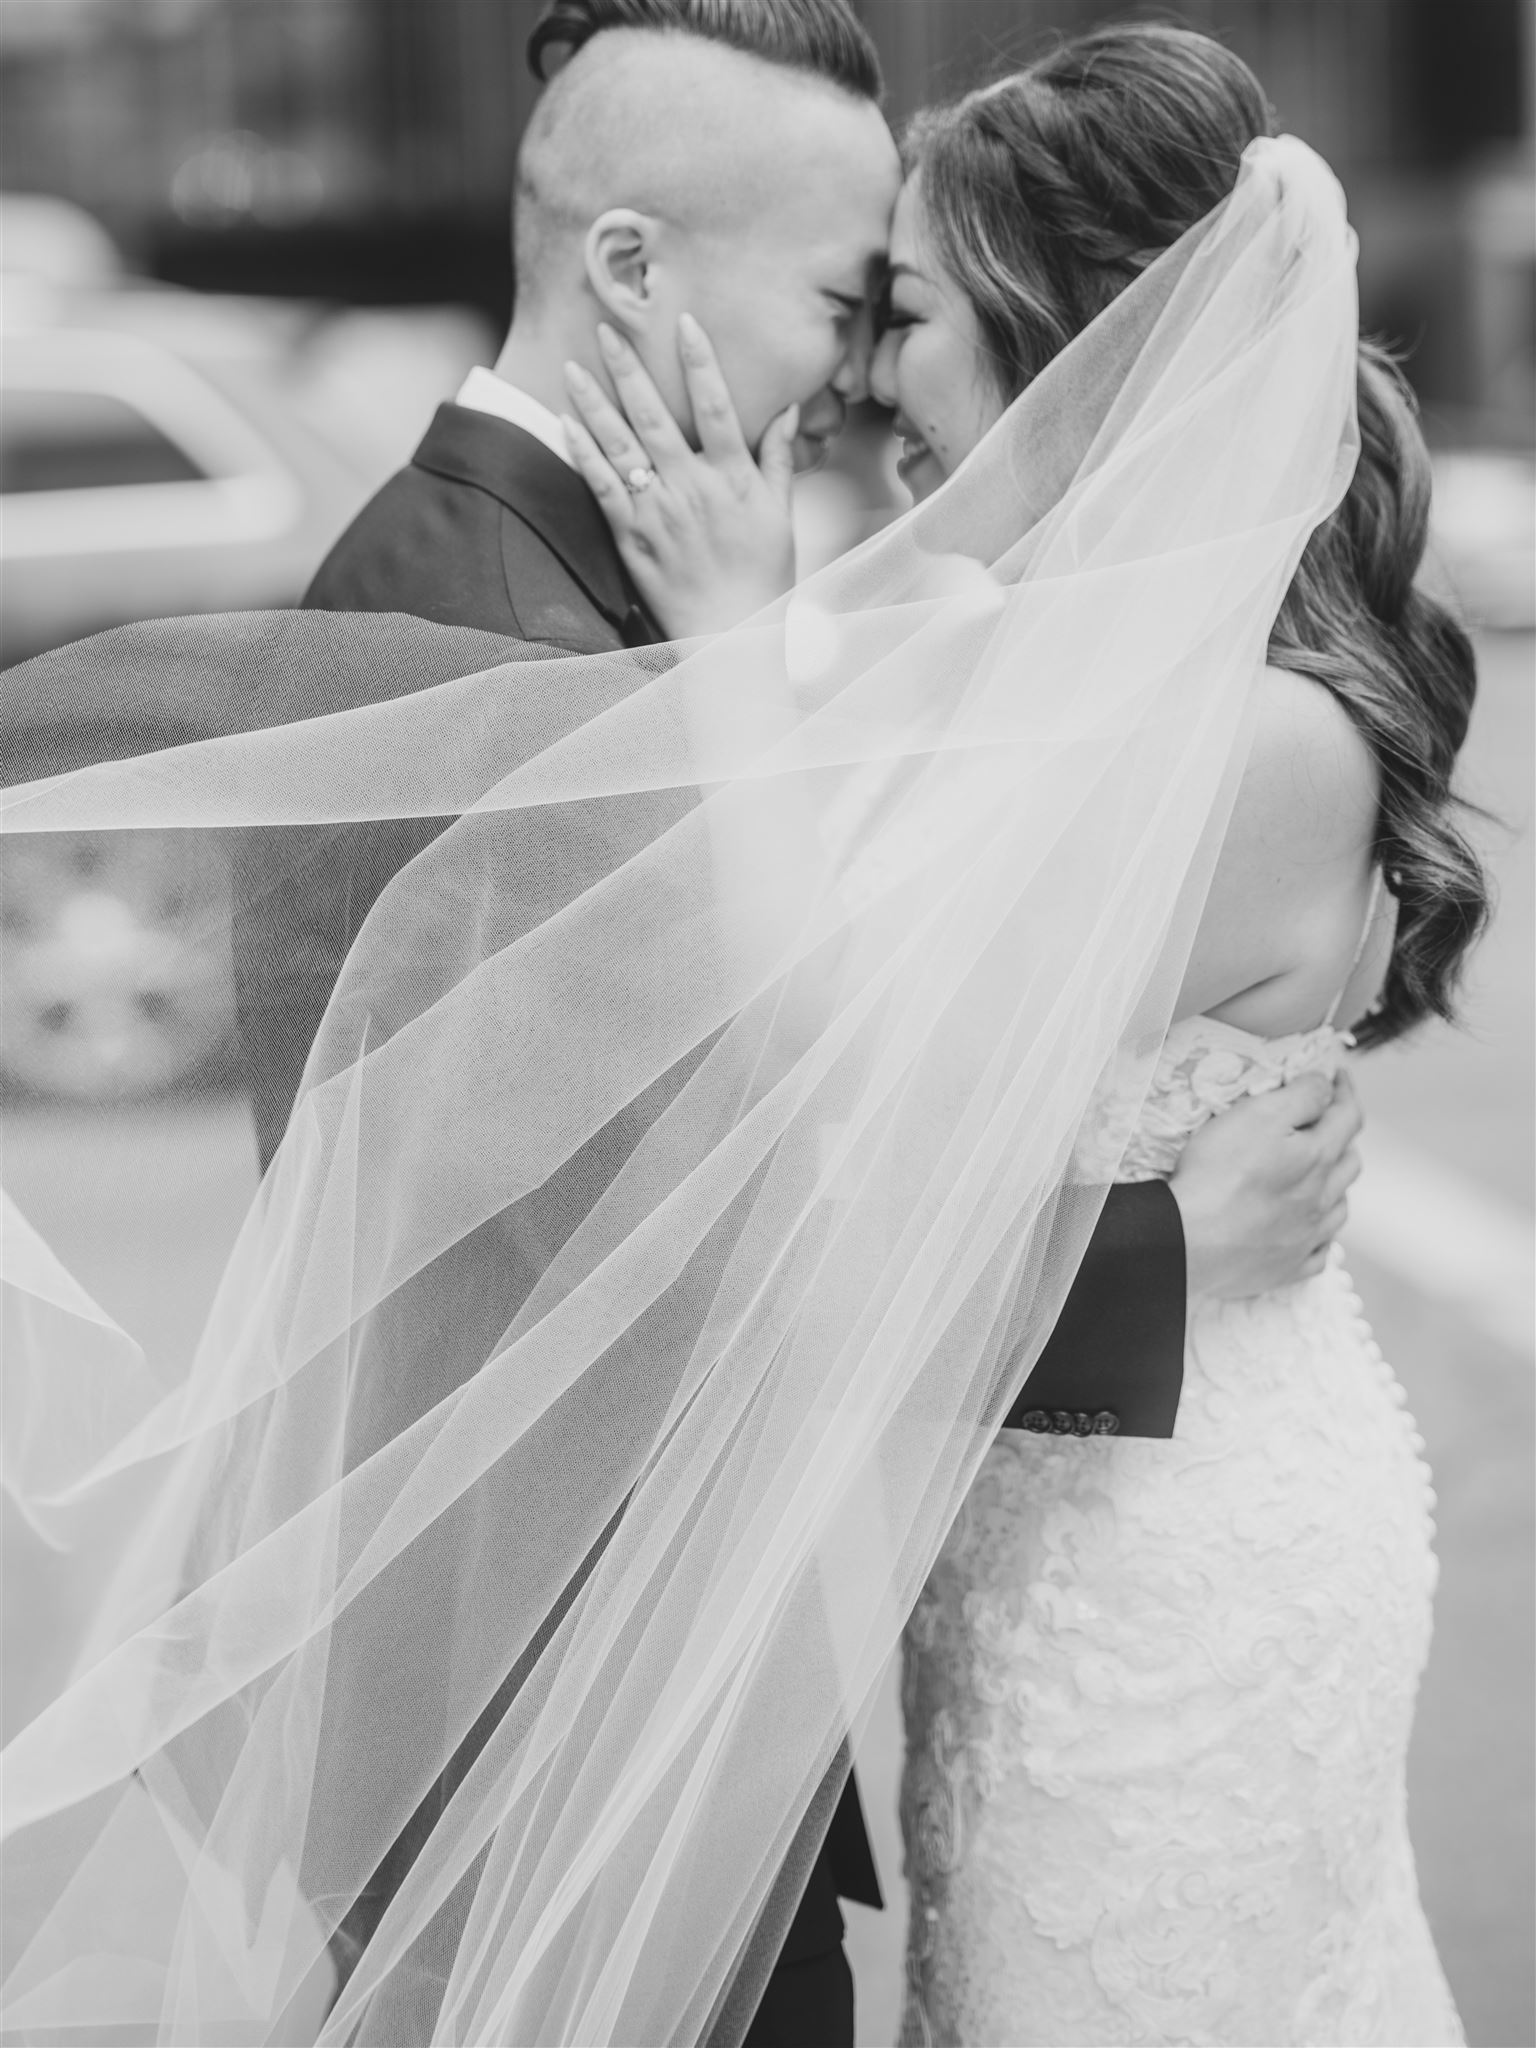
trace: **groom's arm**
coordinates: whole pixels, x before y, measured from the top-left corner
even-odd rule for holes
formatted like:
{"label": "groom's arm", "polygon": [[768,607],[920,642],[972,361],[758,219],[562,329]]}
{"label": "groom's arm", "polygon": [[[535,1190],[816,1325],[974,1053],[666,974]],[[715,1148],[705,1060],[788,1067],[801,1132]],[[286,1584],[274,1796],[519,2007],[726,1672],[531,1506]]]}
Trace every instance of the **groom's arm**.
{"label": "groom's arm", "polygon": [[1004,1424],[1037,1432],[1171,1436],[1181,1392],[1187,1298],[1194,1293],[1230,1299],[1251,1296],[1318,1272],[1346,1217],[1345,1192],[1360,1170],[1354,1144],[1362,1120],[1349,1080],[1311,1074],[1214,1117],[1191,1138],[1172,1180],[1118,1185],[1112,1188],[1051,1337]]}
{"label": "groom's arm", "polygon": [[1172,1434],[1182,1383],[1187,1291],[1186,1250],[1179,1205],[1167,1182],[1153,1181],[1113,1186],[1051,1336],[1004,1425],[1046,1433],[1119,1434],[1166,1438]]}

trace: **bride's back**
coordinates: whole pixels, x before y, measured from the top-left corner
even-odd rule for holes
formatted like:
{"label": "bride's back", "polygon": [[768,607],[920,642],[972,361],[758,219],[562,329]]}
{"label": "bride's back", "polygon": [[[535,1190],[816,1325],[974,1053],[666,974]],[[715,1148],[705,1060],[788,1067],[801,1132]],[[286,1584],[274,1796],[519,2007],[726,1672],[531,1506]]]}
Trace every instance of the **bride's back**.
{"label": "bride's back", "polygon": [[1391,897],[1372,889],[1379,776],[1369,747],[1336,699],[1315,682],[1270,665],[1259,679],[1251,750],[1180,997],[1180,1016],[1204,1013],[1263,1037],[1310,1029],[1337,1008],[1340,1023],[1354,1022],[1378,994],[1387,969],[1395,918]]}

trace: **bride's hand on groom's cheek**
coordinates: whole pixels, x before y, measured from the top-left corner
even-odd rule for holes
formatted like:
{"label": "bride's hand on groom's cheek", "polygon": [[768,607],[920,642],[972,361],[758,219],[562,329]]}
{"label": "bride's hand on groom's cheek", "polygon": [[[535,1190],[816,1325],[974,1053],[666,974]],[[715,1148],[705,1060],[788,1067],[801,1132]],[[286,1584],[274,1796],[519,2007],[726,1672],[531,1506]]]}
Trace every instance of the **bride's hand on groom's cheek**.
{"label": "bride's hand on groom's cheek", "polygon": [[769,425],[754,459],[712,348],[700,327],[685,315],[679,330],[679,353],[700,447],[691,448],[635,352],[611,327],[599,327],[599,340],[619,404],[615,406],[592,377],[572,362],[566,366],[567,389],[578,417],[565,416],[564,427],[573,458],[608,520],[622,558],[645,604],[669,638],[720,632],[759,611],[787,591],[794,582],[794,546],[791,522],[792,450],[799,409],[792,406]]}

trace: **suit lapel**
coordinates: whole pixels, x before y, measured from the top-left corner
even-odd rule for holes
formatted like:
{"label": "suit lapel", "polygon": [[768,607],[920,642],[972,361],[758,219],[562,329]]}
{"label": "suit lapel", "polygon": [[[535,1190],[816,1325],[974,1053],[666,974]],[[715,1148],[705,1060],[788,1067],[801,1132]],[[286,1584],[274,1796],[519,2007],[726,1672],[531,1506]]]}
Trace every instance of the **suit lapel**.
{"label": "suit lapel", "polygon": [[642,608],[626,575],[602,513],[580,476],[533,436],[498,416],[447,403],[440,406],[412,461],[417,468],[488,492],[529,527],[557,558],[626,645],[647,644],[662,637]]}

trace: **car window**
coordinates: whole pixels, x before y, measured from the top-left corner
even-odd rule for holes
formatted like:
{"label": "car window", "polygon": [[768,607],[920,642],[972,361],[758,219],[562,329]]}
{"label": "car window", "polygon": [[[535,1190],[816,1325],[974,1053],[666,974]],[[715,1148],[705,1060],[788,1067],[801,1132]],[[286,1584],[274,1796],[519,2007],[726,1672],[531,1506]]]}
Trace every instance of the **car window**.
{"label": "car window", "polygon": [[188,454],[132,405],[113,395],[92,391],[11,387],[0,394],[0,493],[13,494],[126,487],[202,480],[206,474]]}

